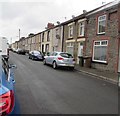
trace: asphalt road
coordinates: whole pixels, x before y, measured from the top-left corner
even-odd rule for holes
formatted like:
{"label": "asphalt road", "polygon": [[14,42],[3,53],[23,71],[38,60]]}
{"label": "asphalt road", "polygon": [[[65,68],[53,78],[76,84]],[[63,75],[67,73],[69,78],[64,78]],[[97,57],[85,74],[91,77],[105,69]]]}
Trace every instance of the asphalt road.
{"label": "asphalt road", "polygon": [[33,61],[29,59],[28,60],[28,56],[15,54],[16,53],[10,53],[10,62],[13,63],[17,65],[17,69],[15,69],[15,77],[16,83],[15,85],[16,89],[16,93],[20,106],[21,114],[117,114],[118,112],[118,90],[117,86],[114,85],[109,83],[102,80],[97,79],[85,74],[76,72],[77,71],[71,71],[67,69],[60,69],[54,70],[52,67],[44,65],[41,61]]}

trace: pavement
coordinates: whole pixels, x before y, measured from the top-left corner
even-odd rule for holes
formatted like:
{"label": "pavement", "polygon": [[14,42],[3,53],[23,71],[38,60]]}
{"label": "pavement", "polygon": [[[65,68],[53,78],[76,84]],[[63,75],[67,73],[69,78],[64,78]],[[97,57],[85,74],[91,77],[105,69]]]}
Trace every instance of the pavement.
{"label": "pavement", "polygon": [[103,71],[96,69],[84,67],[82,67],[79,65],[75,65],[75,70],[89,75],[93,76],[97,78],[103,79],[109,82],[117,85],[118,83],[118,74],[113,72],[107,71]]}

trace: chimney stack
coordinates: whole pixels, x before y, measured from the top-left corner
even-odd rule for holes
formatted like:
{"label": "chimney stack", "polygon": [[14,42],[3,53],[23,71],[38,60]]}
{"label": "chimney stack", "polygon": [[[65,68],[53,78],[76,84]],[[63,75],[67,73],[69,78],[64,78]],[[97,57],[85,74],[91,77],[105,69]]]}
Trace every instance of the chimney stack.
{"label": "chimney stack", "polygon": [[47,25],[47,29],[53,28],[54,26],[54,24],[52,23],[48,23]]}

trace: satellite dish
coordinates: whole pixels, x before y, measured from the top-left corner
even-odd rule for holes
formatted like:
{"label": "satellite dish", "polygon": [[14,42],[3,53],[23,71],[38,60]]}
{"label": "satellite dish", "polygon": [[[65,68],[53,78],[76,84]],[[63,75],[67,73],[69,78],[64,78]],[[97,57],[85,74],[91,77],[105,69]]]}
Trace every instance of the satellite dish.
{"label": "satellite dish", "polygon": [[102,4],[105,4],[107,2],[102,2]]}
{"label": "satellite dish", "polygon": [[75,15],[72,15],[72,18],[75,18]]}
{"label": "satellite dish", "polygon": [[60,23],[58,20],[57,22],[58,26]]}

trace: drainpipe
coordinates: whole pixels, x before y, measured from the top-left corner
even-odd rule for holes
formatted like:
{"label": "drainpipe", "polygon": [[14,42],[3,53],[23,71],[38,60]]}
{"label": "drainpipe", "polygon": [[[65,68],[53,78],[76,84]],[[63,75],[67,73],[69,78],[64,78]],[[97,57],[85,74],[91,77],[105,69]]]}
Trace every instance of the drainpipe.
{"label": "drainpipe", "polygon": [[77,22],[75,20],[74,22],[74,27],[76,28],[73,29],[74,33],[75,44],[74,45],[74,53],[75,63],[77,63],[77,24],[76,26]]}
{"label": "drainpipe", "polygon": [[64,49],[64,24],[63,26],[63,30],[62,34],[63,32],[62,36],[63,34],[62,39],[62,53]]}

